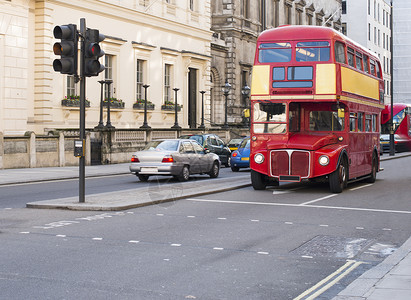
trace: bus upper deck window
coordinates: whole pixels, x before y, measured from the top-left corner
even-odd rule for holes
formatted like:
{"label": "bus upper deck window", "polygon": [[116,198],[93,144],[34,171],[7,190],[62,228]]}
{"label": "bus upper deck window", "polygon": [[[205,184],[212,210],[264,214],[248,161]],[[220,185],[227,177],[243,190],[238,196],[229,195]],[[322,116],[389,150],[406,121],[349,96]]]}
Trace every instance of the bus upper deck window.
{"label": "bus upper deck window", "polygon": [[323,41],[319,41],[317,42],[298,42],[296,50],[296,61],[300,62],[307,61],[329,61],[330,57],[330,46],[329,42]]}
{"label": "bus upper deck window", "polygon": [[352,48],[348,48],[347,51],[348,65],[352,67],[355,67],[354,62],[354,50]]}
{"label": "bus upper deck window", "polygon": [[379,78],[381,78],[381,73],[380,68],[378,63],[377,62],[375,66],[376,68],[376,76]]}
{"label": "bus upper deck window", "polygon": [[344,44],[340,42],[337,41],[335,44],[334,50],[335,54],[335,58],[336,62],[343,63],[345,64],[346,63],[345,48]]}
{"label": "bus upper deck window", "polygon": [[369,60],[368,56],[364,55],[363,56],[363,61],[364,71],[367,73],[369,73],[369,65],[368,67]]}
{"label": "bus upper deck window", "polygon": [[288,62],[292,61],[291,60],[291,54],[292,50],[291,45],[290,43],[264,43],[259,45],[259,50],[258,61],[261,63]]}
{"label": "bus upper deck window", "polygon": [[375,76],[375,62],[372,60],[370,60],[370,74]]}
{"label": "bus upper deck window", "polygon": [[362,54],[358,52],[356,52],[356,67],[358,70],[362,70]]}

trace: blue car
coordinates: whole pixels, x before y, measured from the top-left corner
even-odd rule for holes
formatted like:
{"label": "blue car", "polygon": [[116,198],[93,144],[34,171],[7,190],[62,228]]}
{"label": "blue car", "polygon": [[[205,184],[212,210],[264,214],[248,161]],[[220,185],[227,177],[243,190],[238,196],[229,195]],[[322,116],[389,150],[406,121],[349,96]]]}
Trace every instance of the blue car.
{"label": "blue car", "polygon": [[234,172],[238,172],[240,168],[249,168],[250,145],[250,138],[246,136],[241,142],[237,150],[233,151],[231,154],[230,160],[231,164],[231,170]]}

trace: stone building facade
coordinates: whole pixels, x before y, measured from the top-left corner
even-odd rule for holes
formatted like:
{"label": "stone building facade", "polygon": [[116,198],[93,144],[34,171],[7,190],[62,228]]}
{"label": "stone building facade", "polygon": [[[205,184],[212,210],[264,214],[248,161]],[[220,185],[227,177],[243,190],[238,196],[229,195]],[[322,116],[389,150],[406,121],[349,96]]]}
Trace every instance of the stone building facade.
{"label": "stone building facade", "polygon": [[[87,27],[97,29],[107,37],[100,45],[106,54],[100,61],[108,68],[96,77],[89,77],[86,82],[86,98],[89,105],[86,109],[86,128],[93,128],[99,122],[100,88],[99,80],[112,79],[113,83],[110,87],[110,96],[116,98],[116,107],[112,108],[111,123],[117,128],[138,128],[143,123],[143,111],[137,104],[137,100],[144,98],[143,84],[148,84],[148,99],[155,107],[149,110],[148,117],[149,125],[155,128],[170,128],[174,123],[174,112],[163,106],[175,100],[174,88],[178,88],[177,96],[178,104],[182,105],[179,115],[180,125],[186,128],[200,125],[201,109],[201,91],[205,90],[206,114],[209,109],[208,102],[210,86],[211,44],[211,0],[73,0],[69,1],[57,0],[0,0],[0,131],[4,136],[21,135],[28,131],[43,133],[48,129],[79,128],[79,109],[76,105],[75,96],[79,96],[79,84],[75,84],[72,77],[54,72],[52,66],[53,60],[58,57],[53,54],[53,44],[57,41],[53,36],[53,29],[55,25],[76,24],[80,28],[80,18],[85,18]],[[104,86],[104,95],[108,96],[108,87]]]}
{"label": "stone building facade", "polygon": [[210,117],[212,123],[222,124],[224,117],[224,96],[221,88],[226,81],[232,86],[228,99],[228,124],[244,124],[243,112],[248,106],[248,99],[242,95],[242,88],[246,85],[250,85],[250,79],[255,52],[256,40],[259,33],[265,30],[287,24],[300,25],[313,25],[333,27],[337,30],[341,30],[341,0],[264,0],[260,1],[242,0],[216,0],[211,3],[212,22],[211,27],[213,34],[211,46],[212,61],[211,66]]}

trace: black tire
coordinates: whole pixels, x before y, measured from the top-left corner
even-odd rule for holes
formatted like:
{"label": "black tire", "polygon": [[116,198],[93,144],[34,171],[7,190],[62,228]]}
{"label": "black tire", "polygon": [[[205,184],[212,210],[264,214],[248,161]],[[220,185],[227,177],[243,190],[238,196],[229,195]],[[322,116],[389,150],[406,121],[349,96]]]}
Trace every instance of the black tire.
{"label": "black tire", "polygon": [[180,175],[177,176],[178,180],[182,182],[187,181],[188,181],[190,176],[190,172],[188,166],[184,166],[180,174]]}
{"label": "black tire", "polygon": [[329,184],[331,192],[336,193],[341,193],[346,185],[347,187],[348,175],[348,166],[345,158],[343,158],[340,162],[337,168],[334,172],[329,175]]}
{"label": "black tire", "polygon": [[239,172],[239,170],[240,168],[235,166],[231,166],[231,170],[234,172]]}
{"label": "black tire", "polygon": [[254,190],[265,190],[265,189],[267,185],[266,175],[264,175],[260,173],[253,170],[251,170],[251,180]]}
{"label": "black tire", "polygon": [[374,183],[376,180],[377,173],[378,169],[378,162],[377,158],[375,154],[373,154],[372,165],[372,170],[369,177],[366,180],[366,182],[370,183]]}
{"label": "black tire", "polygon": [[145,182],[147,182],[149,178],[149,175],[147,175],[137,174],[137,178],[138,177],[140,181]]}
{"label": "black tire", "polygon": [[225,167],[230,167],[231,166],[231,162],[229,157],[227,157],[227,160],[224,164]]}
{"label": "black tire", "polygon": [[219,173],[219,164],[216,160],[213,164],[211,169],[209,173],[207,174],[211,177],[209,178],[214,178],[218,177]]}

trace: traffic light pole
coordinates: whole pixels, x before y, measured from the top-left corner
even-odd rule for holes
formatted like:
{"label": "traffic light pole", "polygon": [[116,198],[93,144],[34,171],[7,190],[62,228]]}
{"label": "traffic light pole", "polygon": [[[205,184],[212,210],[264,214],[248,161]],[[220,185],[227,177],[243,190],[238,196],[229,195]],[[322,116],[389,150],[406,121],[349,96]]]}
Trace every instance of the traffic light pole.
{"label": "traffic light pole", "polygon": [[82,142],[83,146],[83,155],[80,156],[79,161],[79,202],[84,204],[85,200],[85,99],[86,83],[86,79],[84,75],[84,54],[85,50],[84,48],[86,32],[86,23],[84,18],[80,18],[80,34],[82,38],[81,43],[80,69],[80,130],[80,135],[79,137]]}

